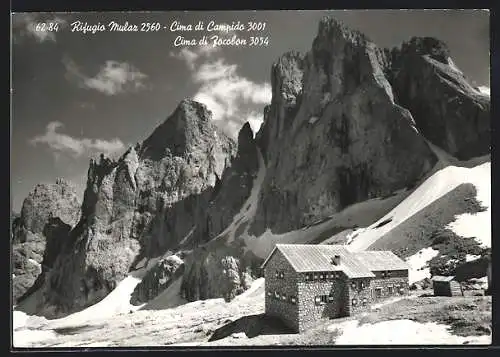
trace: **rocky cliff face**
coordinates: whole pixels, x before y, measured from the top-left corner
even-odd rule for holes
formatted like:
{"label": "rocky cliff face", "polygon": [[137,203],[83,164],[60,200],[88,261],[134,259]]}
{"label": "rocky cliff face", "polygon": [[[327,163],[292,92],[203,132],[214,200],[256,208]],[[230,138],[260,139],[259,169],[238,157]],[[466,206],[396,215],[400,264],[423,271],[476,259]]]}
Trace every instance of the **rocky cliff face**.
{"label": "rocky cliff face", "polygon": [[252,216],[252,207],[256,204],[257,194],[253,198],[251,193],[259,187],[258,176],[263,164],[259,158],[259,151],[249,124],[247,122],[240,131],[238,138],[238,154],[234,159],[230,168],[226,170],[214,193],[214,197],[210,204],[205,217],[199,220],[196,232],[204,238],[207,242],[196,248],[186,260],[181,291],[183,297],[190,301],[218,297],[224,297],[227,301],[242,292],[247,288],[255,276],[255,271],[250,270],[252,259],[244,259],[244,250],[237,238],[242,236],[250,227]]}
{"label": "rocky cliff face", "polygon": [[335,20],[329,18],[321,21],[318,32],[310,52],[303,56],[294,52],[286,54],[277,61],[272,70],[273,97],[271,105],[265,109],[264,123],[258,134],[258,142],[264,153],[268,169],[260,199],[258,212],[253,227],[253,233],[258,236],[268,227],[275,233],[281,233],[304,226],[341,210],[350,204],[389,193],[412,184],[434,165],[436,158],[417,129],[411,113],[394,101],[392,89],[384,74],[384,51],[379,49],[362,34],[348,29]]}
{"label": "rocky cliff face", "polygon": [[148,302],[157,296],[174,281],[181,276],[184,270],[184,262],[178,255],[170,255],[162,259],[150,270],[147,273],[140,283],[138,284],[133,293],[131,299],[131,303],[134,305],[139,305]]}
{"label": "rocky cliff face", "polygon": [[75,310],[96,302],[110,292],[135,264],[144,258],[156,257],[179,244],[193,228],[198,217],[204,214],[217,181],[235,154],[236,145],[210,122],[211,114],[204,105],[185,99],[171,116],[152,133],[143,143],[131,148],[116,162],[103,157],[99,162],[91,161],[88,174],[87,186],[82,207],[82,218],[76,227],[69,234],[68,243],[64,248],[44,286],[45,299],[44,303],[55,307],[54,314]]}
{"label": "rocky cliff face", "polygon": [[415,120],[417,127],[426,138],[449,153],[463,160],[490,153],[491,137],[490,112],[490,98],[482,94],[469,83],[464,75],[455,65],[450,57],[449,51],[445,44],[438,40],[431,38],[413,38],[399,49],[393,49],[390,59],[391,64],[390,77],[397,103],[410,110]]}
{"label": "rocky cliff face", "polygon": [[13,269],[13,297],[15,301],[24,295],[42,272],[51,267],[53,260],[52,254],[57,255],[57,249],[45,259],[45,255],[52,244],[54,233],[49,229],[56,221],[59,226],[73,227],[80,217],[80,209],[81,203],[73,186],[68,182],[58,178],[55,184],[38,184],[24,201],[20,215],[13,220],[12,227],[13,253],[12,257]]}

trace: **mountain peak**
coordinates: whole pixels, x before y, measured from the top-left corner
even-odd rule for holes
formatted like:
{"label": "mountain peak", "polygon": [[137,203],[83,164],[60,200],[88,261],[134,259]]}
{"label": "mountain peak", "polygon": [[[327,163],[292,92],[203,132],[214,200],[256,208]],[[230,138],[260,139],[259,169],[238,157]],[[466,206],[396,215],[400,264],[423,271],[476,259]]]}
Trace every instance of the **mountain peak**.
{"label": "mountain peak", "polygon": [[152,133],[142,144],[141,157],[162,158],[168,150],[173,156],[182,156],[186,153],[201,145],[201,142],[214,141],[219,137],[231,140],[211,122],[212,116],[212,112],[203,104],[191,99],[184,99],[179,104],[172,114],[159,126]]}
{"label": "mountain peak", "polygon": [[326,16],[322,18],[319,24],[318,29],[318,33],[315,41],[326,39],[331,40],[340,39],[357,44],[363,44],[369,41],[368,37],[364,34],[357,30],[350,28],[341,21],[333,17]]}
{"label": "mountain peak", "polygon": [[[179,119],[183,120],[188,119],[198,120],[207,122],[211,120],[212,116],[212,112],[208,109],[206,105],[189,98],[185,98],[180,102],[175,111],[173,117]],[[182,115],[175,116],[175,113],[182,113]]]}
{"label": "mountain peak", "polygon": [[402,54],[414,54],[422,56],[427,55],[436,60],[445,64],[448,64],[448,59],[450,56],[450,52],[448,46],[442,41],[433,37],[412,37],[409,41],[402,44],[401,51]]}

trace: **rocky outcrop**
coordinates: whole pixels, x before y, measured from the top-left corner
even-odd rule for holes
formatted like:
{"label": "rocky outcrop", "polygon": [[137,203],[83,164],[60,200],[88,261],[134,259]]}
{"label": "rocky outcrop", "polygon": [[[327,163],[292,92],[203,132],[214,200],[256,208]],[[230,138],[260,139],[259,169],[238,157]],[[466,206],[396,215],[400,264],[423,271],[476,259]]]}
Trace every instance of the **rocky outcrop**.
{"label": "rocky outcrop", "polygon": [[465,76],[452,61],[448,48],[443,42],[432,38],[413,38],[408,42],[403,44],[400,49],[393,49],[391,53],[390,79],[395,95],[396,102],[402,106],[410,110],[421,133],[434,144],[460,159],[464,160],[490,153],[491,137],[490,112],[490,97],[482,94],[470,84]]}
{"label": "rocky outcrop", "polygon": [[199,219],[194,236],[200,237],[194,241],[201,242],[206,242],[215,237],[231,224],[236,214],[240,211],[250,195],[259,167],[258,151],[253,137],[253,133],[248,123],[246,123],[239,132],[238,139],[238,148],[237,155],[233,160],[231,165],[224,173],[220,181],[218,181],[208,206],[205,216]]}
{"label": "rocky outcrop", "polygon": [[100,300],[142,259],[160,256],[170,249],[175,249],[192,230],[198,218],[204,215],[214,191],[217,179],[230,164],[236,149],[236,144],[211,122],[211,112],[202,104],[189,100],[183,100],[172,115],[143,142],[130,149],[116,162],[101,156],[99,162],[92,160],[89,168],[87,185],[82,206],[82,218],[74,229],[69,233],[68,244],[56,262],[44,285],[45,305],[54,306],[53,314],[61,314],[83,308]]}
{"label": "rocky outcrop", "polygon": [[181,276],[184,270],[184,263],[182,259],[176,255],[170,255],[160,260],[151,270],[150,269],[140,283],[136,287],[131,298],[131,303],[134,305],[139,305],[148,302],[160,294],[164,290],[174,281]]}
{"label": "rocky outcrop", "polygon": [[414,183],[435,164],[436,158],[417,129],[411,113],[394,101],[392,89],[384,73],[386,67],[384,51],[379,49],[363,34],[350,30],[334,19],[326,18],[321,21],[311,52],[303,56],[295,52],[285,54],[272,67],[272,104],[264,110],[264,122],[257,136],[258,143],[265,155],[267,166],[267,173],[261,193],[258,212],[252,228],[252,233],[259,236],[268,227],[275,233],[281,233],[302,227],[341,210],[350,204],[390,193]]}
{"label": "rocky outcrop", "polygon": [[246,290],[251,284],[254,277],[250,265],[241,259],[241,255],[224,247],[217,249],[203,248],[195,250],[186,260],[187,269],[184,274],[181,289],[182,296],[189,301],[221,297],[229,301]]}
{"label": "rocky outcrop", "polygon": [[[34,234],[42,233],[46,223],[50,217],[58,217],[65,223],[74,226],[80,217],[80,207],[81,203],[74,187],[68,182],[62,179],[58,179],[55,184],[39,184],[35,186],[34,190],[29,193],[28,197],[24,200],[20,217],[19,228],[23,229]],[[26,239],[22,232],[17,232],[15,239],[19,241],[25,241]]]}
{"label": "rocky outcrop", "polygon": [[[63,243],[52,244],[52,234],[46,230],[56,221],[67,227],[74,226],[80,215],[80,201],[74,187],[68,182],[62,179],[58,179],[55,184],[38,184],[24,201],[20,215],[14,218],[12,225],[12,247],[13,253],[12,257],[13,269],[13,296],[14,300],[21,298],[34,284],[38,276],[52,264],[54,258],[58,253],[58,245]],[[44,259],[48,253],[49,260]]]}
{"label": "rocky outcrop", "polygon": [[261,163],[259,157],[259,152],[250,126],[247,122],[238,133],[238,152],[231,165],[226,171],[217,185],[205,216],[200,219],[195,234],[205,238],[203,244],[195,248],[193,252],[186,260],[181,291],[185,299],[192,301],[199,299],[204,299],[222,297],[229,300],[246,289],[255,276],[256,269],[252,269],[251,260],[245,258],[239,238],[246,232],[253,217],[253,211],[251,207],[255,204],[252,192],[259,189],[258,177]]}

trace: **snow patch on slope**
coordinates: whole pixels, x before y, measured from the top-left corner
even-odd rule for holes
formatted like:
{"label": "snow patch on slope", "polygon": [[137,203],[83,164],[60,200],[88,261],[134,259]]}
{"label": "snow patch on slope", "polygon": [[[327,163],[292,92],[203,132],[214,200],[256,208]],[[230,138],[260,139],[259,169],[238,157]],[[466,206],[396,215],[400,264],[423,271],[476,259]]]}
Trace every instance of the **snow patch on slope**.
{"label": "snow patch on slope", "polygon": [[458,235],[464,237],[473,237],[484,247],[491,247],[491,167],[490,162],[471,169],[469,169],[468,182],[472,183],[477,188],[477,195],[476,199],[485,207],[487,208],[485,211],[472,214],[470,213],[465,213],[457,216],[455,221],[446,226]]}
{"label": "snow patch on slope", "polygon": [[409,284],[431,277],[430,270],[428,266],[428,262],[433,258],[439,254],[439,251],[430,247],[424,248],[415,254],[405,259],[410,266],[409,273]]}
{"label": "snow patch on slope", "polygon": [[[234,216],[231,224],[218,236],[224,236],[228,234],[227,242],[229,243],[235,240],[235,233],[238,227],[245,222],[251,222],[251,221],[255,215],[258,205],[258,201],[260,190],[266,174],[266,168],[262,154],[259,148],[257,149],[259,168],[257,175],[253,183],[250,195],[242,207],[239,213]],[[247,234],[249,226],[248,224],[243,234],[243,235]]]}
{"label": "snow patch on slope", "polygon": [[[16,323],[19,328],[23,327],[30,330],[35,327],[41,325],[48,329],[79,326],[90,323],[94,323],[98,319],[110,318],[116,315],[138,310],[144,305],[133,306],[130,302],[132,293],[137,285],[141,282],[147,271],[155,266],[160,257],[148,260],[146,266],[133,272],[128,276],[117,284],[116,288],[112,291],[103,299],[97,303],[85,309],[62,318],[58,319],[48,320],[42,317],[34,315],[27,315],[29,319],[24,319],[24,324],[22,323],[23,319],[20,311],[14,311],[14,319],[18,321]],[[19,336],[26,335],[30,342],[30,333],[23,330],[18,333]],[[21,337],[17,341],[23,341]],[[37,291],[33,296],[38,293]]]}
{"label": "snow patch on slope", "polygon": [[481,86],[477,88],[479,93],[484,95],[490,97],[490,87],[486,86]]}
{"label": "snow patch on slope", "polygon": [[[466,214],[458,216],[456,221],[449,226],[456,234],[466,237],[476,237],[485,246],[491,246],[491,219],[490,214],[491,188],[490,161],[472,168],[448,166],[438,171],[423,183],[408,197],[390,212],[363,231],[349,244],[350,250],[357,251],[365,250],[385,234],[430,204],[464,183],[471,183],[477,187],[477,200],[487,207],[487,211],[474,214]],[[380,223],[389,219],[392,221],[376,229]]]}
{"label": "snow patch on slope", "polygon": [[367,324],[359,325],[358,320],[348,321],[342,324],[333,325],[328,329],[333,332],[340,329],[343,333],[335,340],[335,345],[391,345],[406,344],[410,345],[433,344],[437,345],[446,344],[477,344],[484,345],[491,344],[492,340],[491,335],[475,336],[470,336],[466,337],[453,335],[449,332],[449,328],[447,325],[439,324],[433,322],[421,323],[411,320],[404,319],[402,320],[396,320],[384,321],[373,324]]}
{"label": "snow patch on slope", "polygon": [[30,316],[21,311],[13,311],[13,329],[15,330],[17,329],[25,326],[29,317]]}
{"label": "snow patch on slope", "polygon": [[120,282],[114,290],[109,293],[106,297],[97,303],[83,310],[60,319],[52,320],[50,324],[52,328],[60,328],[66,326],[70,326],[81,325],[90,320],[94,320],[96,317],[101,318],[108,318],[121,313],[127,313],[139,309],[142,305],[135,306],[130,303],[131,296],[135,288],[141,281],[141,279],[132,276],[128,276]]}
{"label": "snow patch on slope", "polygon": [[466,255],[465,259],[467,263],[468,262],[474,261],[482,257],[480,255],[476,255],[466,254]]}
{"label": "snow patch on slope", "polygon": [[[391,197],[383,199],[376,198],[354,204],[318,223],[296,230],[280,234],[275,234],[268,228],[260,237],[250,236],[243,236],[245,243],[245,249],[251,251],[260,258],[265,259],[277,243],[286,244],[306,244],[314,241],[326,232],[334,230],[342,230],[349,229],[354,226],[360,226],[367,225],[382,214],[388,211],[404,199],[408,192],[404,190],[400,190]],[[354,236],[364,230],[361,228],[349,234]],[[328,244],[332,237],[327,237],[320,243]]]}
{"label": "snow patch on slope", "polygon": [[18,348],[23,347],[31,347],[35,343],[41,341],[53,339],[57,337],[57,335],[54,331],[50,330],[38,330],[28,329],[21,332],[13,332],[13,346]]}

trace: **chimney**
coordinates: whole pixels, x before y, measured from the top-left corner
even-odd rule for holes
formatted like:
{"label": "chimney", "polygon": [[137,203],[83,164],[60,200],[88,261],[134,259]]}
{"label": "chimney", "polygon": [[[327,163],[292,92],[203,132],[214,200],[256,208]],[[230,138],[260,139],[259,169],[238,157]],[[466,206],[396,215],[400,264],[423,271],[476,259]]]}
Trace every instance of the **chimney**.
{"label": "chimney", "polygon": [[335,255],[332,259],[331,263],[334,265],[338,266],[339,264],[340,266],[340,255]]}

